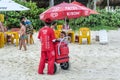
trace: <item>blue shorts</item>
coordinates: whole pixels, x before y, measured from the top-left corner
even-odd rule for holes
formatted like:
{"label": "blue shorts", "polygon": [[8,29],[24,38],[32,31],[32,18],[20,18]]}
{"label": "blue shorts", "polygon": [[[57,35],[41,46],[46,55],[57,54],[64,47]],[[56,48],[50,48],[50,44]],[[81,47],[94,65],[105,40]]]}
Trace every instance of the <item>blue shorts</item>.
{"label": "blue shorts", "polygon": [[24,35],[20,36],[20,39],[27,39],[28,38],[27,35]]}

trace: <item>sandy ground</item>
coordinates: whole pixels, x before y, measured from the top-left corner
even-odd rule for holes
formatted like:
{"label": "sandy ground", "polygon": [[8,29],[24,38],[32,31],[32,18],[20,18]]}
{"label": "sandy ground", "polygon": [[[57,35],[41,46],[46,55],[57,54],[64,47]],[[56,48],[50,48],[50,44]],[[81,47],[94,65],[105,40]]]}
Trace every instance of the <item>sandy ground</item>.
{"label": "sandy ground", "polygon": [[37,33],[34,34],[34,38],[35,44],[31,45],[27,45],[28,50],[26,51],[17,49],[19,48],[13,45],[7,45],[3,48],[0,49],[0,80],[120,80],[120,39],[120,29],[118,30],[116,30],[108,31],[108,39],[109,41],[107,45],[102,45],[95,41],[95,34],[99,33],[97,32],[99,31],[93,31],[91,32],[92,36],[92,41],[91,45],[88,45],[85,43],[81,45],[80,45],[77,43],[71,43],[69,44],[70,54],[70,66],[69,70],[62,70],[59,65],[58,63],[57,68],[57,73],[54,75],[47,75],[47,64],[44,72],[46,73],[43,75],[38,75],[37,72],[40,56],[40,43],[38,39],[37,38]]}

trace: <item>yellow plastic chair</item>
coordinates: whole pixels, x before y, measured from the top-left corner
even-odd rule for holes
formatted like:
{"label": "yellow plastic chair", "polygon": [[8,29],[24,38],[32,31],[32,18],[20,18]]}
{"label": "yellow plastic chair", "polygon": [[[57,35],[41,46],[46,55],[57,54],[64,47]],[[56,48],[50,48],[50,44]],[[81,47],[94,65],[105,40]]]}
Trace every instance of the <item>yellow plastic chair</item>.
{"label": "yellow plastic chair", "polygon": [[55,33],[55,37],[56,39],[60,38],[60,32],[62,31],[56,30],[53,32]]}
{"label": "yellow plastic chair", "polygon": [[57,29],[58,31],[62,31],[63,27],[63,25],[57,25]]}
{"label": "yellow plastic chair", "polygon": [[4,47],[4,33],[2,32],[0,32],[0,48]]}
{"label": "yellow plastic chair", "polygon": [[34,44],[33,34],[30,34],[30,44]]}
{"label": "yellow plastic chair", "polygon": [[16,41],[16,46],[18,46],[19,42],[19,36],[18,32],[12,32],[13,36],[12,39],[12,43],[13,43],[15,39]]}
{"label": "yellow plastic chair", "polygon": [[30,35],[27,35],[26,43],[29,44],[34,44],[33,34],[28,34]]}
{"label": "yellow plastic chair", "polygon": [[[34,41],[33,34],[28,34],[27,37],[29,38],[26,39],[26,43],[29,44],[34,44]],[[33,29],[33,33],[37,32],[35,31],[37,30]]]}
{"label": "yellow plastic chair", "polygon": [[27,35],[26,43],[29,44],[34,44],[33,34],[28,34],[30,35]]}
{"label": "yellow plastic chair", "polygon": [[87,43],[90,44],[91,42],[91,36],[90,29],[86,27],[82,28],[80,28],[78,33],[79,39],[79,44],[82,44],[82,38],[87,38]]}
{"label": "yellow plastic chair", "polygon": [[74,31],[70,30],[67,32],[68,36],[72,37],[71,38],[71,42],[74,43],[75,41],[75,35]]}

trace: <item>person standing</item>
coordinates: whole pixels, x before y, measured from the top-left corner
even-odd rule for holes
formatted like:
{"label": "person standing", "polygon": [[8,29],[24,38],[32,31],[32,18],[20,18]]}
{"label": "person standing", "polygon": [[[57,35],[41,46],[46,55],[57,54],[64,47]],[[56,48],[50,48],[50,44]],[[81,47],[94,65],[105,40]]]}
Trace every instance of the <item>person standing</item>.
{"label": "person standing", "polygon": [[[28,37],[26,40],[28,45],[29,42],[30,44],[34,43],[32,35],[33,35],[33,31],[34,31],[31,21],[29,20],[24,16],[22,16],[20,20],[20,21],[24,21],[26,29],[26,33]],[[31,42],[31,40],[32,40],[32,41]]]}
{"label": "person standing", "polygon": [[21,50],[22,46],[23,46],[25,51],[27,50],[25,41],[27,37],[26,34],[26,29],[24,21],[20,22],[20,27],[21,27],[19,32],[20,34],[20,45],[19,49]]}
{"label": "person standing", "polygon": [[54,44],[53,43],[55,40],[54,30],[50,27],[52,21],[50,19],[46,19],[45,22],[45,26],[39,30],[38,37],[39,40],[40,38],[41,46],[41,56],[38,70],[38,74],[43,74],[43,69],[44,71],[46,59],[48,59],[47,63],[48,61],[48,70],[47,74],[52,75],[54,74],[54,67],[55,57]]}

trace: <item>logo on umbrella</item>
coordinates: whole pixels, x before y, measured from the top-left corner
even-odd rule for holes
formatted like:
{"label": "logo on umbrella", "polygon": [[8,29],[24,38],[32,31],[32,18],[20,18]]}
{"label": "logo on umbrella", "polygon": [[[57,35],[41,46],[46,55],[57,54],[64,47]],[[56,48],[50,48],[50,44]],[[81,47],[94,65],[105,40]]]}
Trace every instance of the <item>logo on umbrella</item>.
{"label": "logo on umbrella", "polygon": [[71,6],[73,7],[65,7],[65,10],[77,10],[79,8],[75,7]]}
{"label": "logo on umbrella", "polygon": [[67,16],[74,15],[79,15],[81,13],[79,12],[67,12]]}
{"label": "logo on umbrella", "polygon": [[52,11],[53,12],[59,11],[60,9],[60,7],[54,7]]}
{"label": "logo on umbrella", "polygon": [[50,16],[54,18],[58,16],[58,13],[51,13]]}

